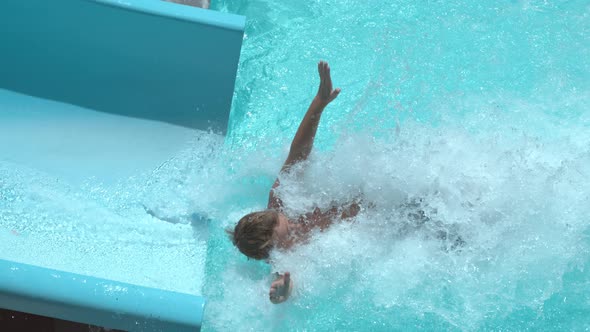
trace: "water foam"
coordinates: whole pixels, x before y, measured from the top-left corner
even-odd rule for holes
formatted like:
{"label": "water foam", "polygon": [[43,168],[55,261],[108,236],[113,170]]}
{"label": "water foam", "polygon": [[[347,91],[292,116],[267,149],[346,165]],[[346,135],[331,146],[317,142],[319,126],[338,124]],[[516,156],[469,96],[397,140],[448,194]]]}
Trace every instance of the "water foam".
{"label": "water foam", "polygon": [[[225,256],[230,259],[215,286],[220,288],[208,306],[208,314],[217,318],[209,323],[219,330],[235,325],[235,317],[249,329],[285,328],[294,324],[316,328],[403,328],[420,324],[425,328],[476,330],[498,320],[520,319],[521,324],[532,316],[538,321],[549,320],[550,301],[564,290],[563,278],[588,268],[590,253],[589,229],[590,157],[587,111],[582,98],[575,108],[583,112],[567,117],[552,115],[555,105],[497,96],[493,98],[467,98],[461,102],[471,113],[459,112],[454,104],[440,105],[431,122],[403,121],[396,130],[386,123],[367,125],[363,130],[342,133],[331,150],[313,153],[304,170],[282,178],[279,192],[291,215],[306,212],[316,206],[327,207],[335,202],[344,203],[362,195],[366,207],[353,222],[339,222],[323,233],[317,232],[308,243],[288,252],[275,252],[272,270],[290,271],[297,287],[291,303],[277,307],[269,303],[266,295],[271,279],[255,269],[270,272],[256,264],[248,265],[235,253]],[[247,209],[228,214],[224,224],[230,227]],[[440,238],[440,231],[459,236],[463,243],[456,245],[456,237]],[[588,292],[588,284],[577,284],[574,293]],[[422,212],[429,220],[421,224],[414,216]]]}

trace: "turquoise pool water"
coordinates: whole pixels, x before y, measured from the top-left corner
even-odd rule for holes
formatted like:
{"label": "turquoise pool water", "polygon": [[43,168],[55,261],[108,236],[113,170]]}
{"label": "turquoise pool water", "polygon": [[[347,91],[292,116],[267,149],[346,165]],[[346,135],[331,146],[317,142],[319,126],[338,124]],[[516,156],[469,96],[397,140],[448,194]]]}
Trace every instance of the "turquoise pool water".
{"label": "turquoise pool water", "polygon": [[[217,8],[246,15],[248,19],[226,148],[233,154],[224,162],[232,169],[213,191],[227,194],[212,210],[220,227],[211,227],[207,264],[205,330],[375,330],[465,330],[590,330],[590,43],[590,6],[587,1],[476,1],[317,1],[217,1]],[[269,188],[287,152],[291,138],[318,85],[315,63],[320,59],[329,60],[335,84],[343,93],[326,111],[319,129],[316,150],[301,180],[284,177],[282,195],[293,213],[347,199],[361,193],[378,206],[361,214],[354,223],[338,224],[293,252],[276,254],[274,267],[248,261],[232,248],[222,231],[248,212],[263,208]],[[297,287],[291,302],[275,307],[266,299],[271,270],[290,271]],[[422,207],[437,224],[406,233],[401,226],[413,210],[399,206],[413,199],[422,199]],[[447,244],[432,235],[441,228],[458,232],[466,242],[459,251],[441,250]]]}

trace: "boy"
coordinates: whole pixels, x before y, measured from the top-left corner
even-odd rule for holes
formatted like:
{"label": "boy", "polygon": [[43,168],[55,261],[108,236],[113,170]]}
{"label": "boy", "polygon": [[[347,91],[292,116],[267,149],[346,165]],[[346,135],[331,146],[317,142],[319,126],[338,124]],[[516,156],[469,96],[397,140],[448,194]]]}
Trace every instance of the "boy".
{"label": "boy", "polygon": [[[280,184],[278,177],[273,185],[269,195],[267,210],[251,213],[241,218],[233,231],[228,231],[234,244],[242,253],[251,258],[260,260],[268,259],[270,251],[275,248],[288,249],[305,239],[311,231],[316,228],[323,230],[327,228],[334,219],[344,219],[356,216],[360,209],[358,203],[353,203],[346,207],[338,208],[334,207],[327,211],[322,211],[317,208],[312,212],[291,219],[283,213],[283,203],[276,195],[274,191]],[[333,91],[329,65],[321,60],[318,65],[320,84],[318,91],[303,119],[292,142],[288,156],[280,172],[288,172],[292,166],[307,159],[312,149],[315,136],[322,113],[326,106],[340,94],[340,88]],[[289,271],[281,275],[277,273],[277,279],[271,284],[269,293],[270,301],[275,304],[285,302],[291,294],[293,286]]]}

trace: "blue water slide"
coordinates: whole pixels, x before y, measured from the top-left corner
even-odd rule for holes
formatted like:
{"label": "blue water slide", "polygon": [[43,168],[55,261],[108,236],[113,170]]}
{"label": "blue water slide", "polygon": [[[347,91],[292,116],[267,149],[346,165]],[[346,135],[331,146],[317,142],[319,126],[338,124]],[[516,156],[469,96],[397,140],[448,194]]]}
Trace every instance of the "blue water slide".
{"label": "blue water slide", "polygon": [[0,304],[10,309],[50,317],[108,327],[128,331],[196,331],[200,329],[204,304],[203,297],[144,287],[34,266],[4,260],[0,260]]}
{"label": "blue water slide", "polygon": [[[13,104],[15,96],[31,96],[41,101],[64,103],[106,114],[159,121],[188,128],[226,132],[245,23],[244,17],[156,0],[1,0],[0,5],[0,88],[14,93],[3,94],[12,96],[9,104]],[[0,308],[131,331],[195,331],[200,329],[205,300],[200,296],[144,287],[0,259]]]}
{"label": "blue water slide", "polygon": [[67,0],[53,1],[31,0],[2,0],[0,4],[0,88],[34,96],[72,104],[99,111],[161,121],[192,128],[226,131],[244,29],[245,17],[157,0]]}

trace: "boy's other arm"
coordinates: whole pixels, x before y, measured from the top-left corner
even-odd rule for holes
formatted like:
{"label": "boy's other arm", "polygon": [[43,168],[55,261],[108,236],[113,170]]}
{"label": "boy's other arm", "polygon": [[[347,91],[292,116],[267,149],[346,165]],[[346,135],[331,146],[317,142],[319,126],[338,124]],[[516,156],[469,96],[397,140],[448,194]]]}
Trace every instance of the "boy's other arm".
{"label": "boy's other arm", "polygon": [[270,288],[269,295],[270,301],[275,304],[281,303],[287,300],[291,294],[293,287],[293,283],[290,277],[290,272],[286,272],[282,275],[278,275],[277,279],[272,283]]}

